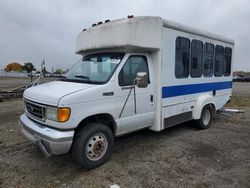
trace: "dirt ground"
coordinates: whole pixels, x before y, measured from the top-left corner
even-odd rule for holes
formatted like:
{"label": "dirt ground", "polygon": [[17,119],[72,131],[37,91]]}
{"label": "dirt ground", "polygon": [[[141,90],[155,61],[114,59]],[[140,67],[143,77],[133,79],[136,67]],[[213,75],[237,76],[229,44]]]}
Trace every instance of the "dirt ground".
{"label": "dirt ground", "polygon": [[23,113],[23,104],[21,99],[13,100],[0,103],[0,187],[108,187],[113,184],[117,184],[121,187],[234,187],[250,187],[250,83],[236,83],[234,86],[234,97],[228,106],[236,106],[246,112],[242,114],[236,114],[231,117],[221,115],[217,115],[212,125],[212,127],[206,130],[198,130],[194,127],[191,122],[175,126],[158,133],[146,130],[138,132],[116,139],[113,153],[107,162],[99,168],[89,171],[82,170],[79,167],[72,163],[69,155],[56,156],[46,159],[38,149],[24,138],[20,132],[18,121],[19,116]]}

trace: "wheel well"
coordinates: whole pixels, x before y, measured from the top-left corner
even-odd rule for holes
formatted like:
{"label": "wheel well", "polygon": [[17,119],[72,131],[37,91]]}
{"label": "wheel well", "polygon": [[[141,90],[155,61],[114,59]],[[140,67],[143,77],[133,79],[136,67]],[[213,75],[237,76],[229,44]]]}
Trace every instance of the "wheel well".
{"label": "wheel well", "polygon": [[213,117],[215,116],[216,110],[215,105],[212,103],[208,103],[210,104],[206,104],[203,108],[206,106],[209,106],[211,108]]}
{"label": "wheel well", "polygon": [[114,135],[115,135],[116,127],[116,123],[113,118],[110,114],[95,114],[97,115],[93,115],[86,118],[82,120],[79,124],[75,129],[76,132],[78,132],[81,128],[85,126],[89,123],[98,123],[96,122],[102,123],[110,128]]}

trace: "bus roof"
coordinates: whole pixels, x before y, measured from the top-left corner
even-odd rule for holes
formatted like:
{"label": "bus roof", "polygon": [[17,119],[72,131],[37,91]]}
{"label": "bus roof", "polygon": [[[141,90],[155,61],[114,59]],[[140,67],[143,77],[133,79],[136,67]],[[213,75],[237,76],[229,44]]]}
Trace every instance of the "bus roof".
{"label": "bus roof", "polygon": [[117,48],[134,49],[147,49],[148,51],[152,51],[161,48],[162,37],[161,33],[163,28],[170,28],[176,30],[181,31],[199,36],[231,44],[233,45],[234,41],[231,39],[208,32],[200,30],[187,26],[171,21],[154,16],[138,16],[140,17],[135,17],[110,21],[106,23],[97,24],[90,28],[78,34],[76,41],[76,53],[81,54],[81,53],[101,49]]}
{"label": "bus roof", "polygon": [[177,23],[169,20],[163,19],[163,23],[164,27],[170,28],[181,31],[196,35],[200,35],[199,36],[208,38],[224,42],[232,44],[234,44],[234,40],[226,37],[209,32],[198,29],[196,29],[192,27]]}

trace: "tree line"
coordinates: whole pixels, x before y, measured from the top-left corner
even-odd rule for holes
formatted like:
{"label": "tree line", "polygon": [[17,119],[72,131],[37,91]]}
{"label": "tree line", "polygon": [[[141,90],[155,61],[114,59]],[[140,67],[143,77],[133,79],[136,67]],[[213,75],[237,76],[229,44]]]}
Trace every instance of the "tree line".
{"label": "tree line", "polygon": [[18,72],[26,71],[26,72],[30,73],[31,71],[35,71],[36,69],[34,65],[32,64],[34,63],[28,62],[24,63],[24,65],[22,65],[16,62],[14,62],[9,64],[5,67],[4,71],[5,70],[7,72],[13,71]]}
{"label": "tree line", "polygon": [[[36,71],[36,69],[33,63],[29,62],[24,63],[24,65],[22,65],[16,62],[15,62],[8,64],[4,69],[4,71],[9,72],[13,71],[16,72],[21,72],[25,71],[25,72],[29,73],[33,71]],[[59,68],[53,73],[58,74],[63,74],[64,71],[60,68]],[[42,73],[47,74],[45,73],[49,73],[48,72],[45,67],[44,67],[42,71]]]}

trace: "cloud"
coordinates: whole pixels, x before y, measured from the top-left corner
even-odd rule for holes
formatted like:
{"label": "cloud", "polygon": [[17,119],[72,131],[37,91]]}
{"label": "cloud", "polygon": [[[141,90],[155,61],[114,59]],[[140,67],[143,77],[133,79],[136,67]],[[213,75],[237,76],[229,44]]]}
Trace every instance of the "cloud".
{"label": "cloud", "polygon": [[148,0],[126,1],[108,0],[104,1],[98,0],[77,0],[73,1],[61,0],[56,0],[52,1],[48,0],[39,1],[25,0],[21,1],[15,0],[2,0],[0,3],[0,26],[1,30],[0,39],[0,69],[5,67],[9,62],[16,61],[22,63],[29,61],[33,62],[38,68],[41,61],[45,58],[48,69],[60,67],[64,69],[68,68],[81,57],[78,55],[74,54],[75,38],[78,33],[84,28],[90,27],[92,23],[102,20],[123,18],[130,14],[134,14],[135,16],[148,15],[160,16],[164,18],[178,22],[225,36],[233,38],[236,42],[235,49],[235,69],[242,70],[250,70],[250,66],[248,63],[250,56],[248,47],[250,42],[249,34],[250,30],[249,22],[250,18],[250,2],[246,0],[229,1],[225,0],[215,1],[217,0],[208,0],[204,1],[196,0],[178,0],[172,1]]}

